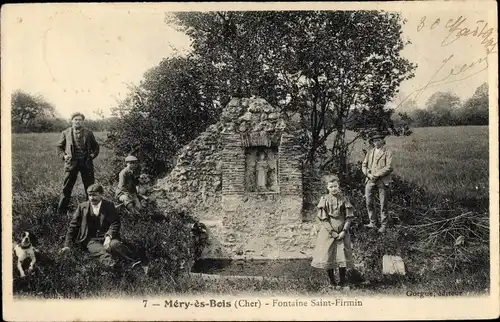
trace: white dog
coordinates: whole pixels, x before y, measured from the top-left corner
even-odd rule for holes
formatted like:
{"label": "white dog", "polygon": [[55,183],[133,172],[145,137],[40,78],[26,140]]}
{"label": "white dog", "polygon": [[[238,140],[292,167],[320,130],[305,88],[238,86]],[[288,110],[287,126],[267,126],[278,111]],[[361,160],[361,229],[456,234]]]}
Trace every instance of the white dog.
{"label": "white dog", "polygon": [[25,260],[30,259],[30,264],[28,269],[28,273],[32,272],[35,266],[36,262],[36,258],[35,253],[39,251],[33,246],[37,244],[37,239],[35,235],[28,231],[21,233],[20,242],[14,246],[14,252],[17,258],[17,267],[19,271],[21,277],[25,277],[26,275],[23,268],[23,264]]}

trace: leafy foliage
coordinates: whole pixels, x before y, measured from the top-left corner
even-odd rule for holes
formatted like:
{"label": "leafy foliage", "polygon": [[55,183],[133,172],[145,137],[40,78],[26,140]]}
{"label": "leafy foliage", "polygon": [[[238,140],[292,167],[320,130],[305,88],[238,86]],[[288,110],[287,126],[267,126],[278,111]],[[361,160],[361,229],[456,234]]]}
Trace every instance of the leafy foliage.
{"label": "leafy foliage", "polygon": [[468,125],[488,125],[489,119],[489,105],[488,84],[483,82],[476,90],[472,97],[466,100],[462,103],[456,94],[449,92],[436,92],[428,99],[425,109],[414,109],[410,114],[414,126],[445,126]]}
{"label": "leafy foliage", "polygon": [[[11,98],[12,124],[12,132],[16,133],[23,132],[33,132],[37,133],[46,132],[59,132],[71,126],[70,120],[64,119],[57,116],[54,105],[48,102],[40,95],[37,96],[18,90],[13,93]],[[101,119],[95,120],[85,119],[85,127],[94,131],[104,131],[114,123],[116,118],[107,118],[101,117]]]}
{"label": "leafy foliage", "polygon": [[[133,152],[142,156],[153,173],[167,172],[171,165],[171,158],[177,149],[195,137],[210,124],[216,121],[221,109],[233,97],[259,96],[281,109],[287,118],[297,118],[308,131],[309,160],[313,162],[324,147],[326,139],[334,132],[338,138],[330,148],[337,154],[334,159],[335,164],[345,165],[348,150],[345,138],[346,125],[354,109],[371,121],[369,125],[384,128],[390,126],[390,110],[384,109],[385,103],[394,96],[400,83],[413,76],[414,65],[399,55],[406,43],[402,38],[401,26],[404,22],[398,14],[375,11],[306,11],[302,12],[286,11],[248,12],[177,12],[169,19],[192,39],[192,50],[186,58],[176,57],[164,60],[146,73],[140,85],[132,88],[130,94],[115,111],[124,119],[111,134],[109,144],[121,155]],[[139,129],[132,128],[135,121],[139,122]]]}
{"label": "leafy foliage", "polygon": [[472,97],[465,101],[462,108],[457,112],[458,117],[458,125],[488,125],[489,115],[489,103],[488,84],[484,83],[478,87]]}
{"label": "leafy foliage", "polygon": [[11,96],[12,128],[14,132],[25,132],[38,131],[47,127],[48,123],[48,119],[54,117],[55,109],[53,105],[45,100],[42,96],[35,96],[24,92],[20,90],[16,90]]}
{"label": "leafy foliage", "polygon": [[415,66],[399,55],[405,44],[401,36],[401,26],[404,22],[398,14],[375,11],[310,11],[304,12],[285,11],[281,12],[237,12],[177,13],[172,20],[193,39],[193,57],[199,59],[216,80],[214,86],[222,95],[249,96],[256,95],[279,107],[290,117],[298,114],[304,127],[309,130],[309,160],[314,162],[316,153],[333,132],[338,138],[330,148],[333,153],[334,163],[345,167],[348,143],[345,139],[346,124],[355,109],[370,121],[369,125],[385,129],[390,126],[391,111],[384,109],[385,103],[393,97],[402,81],[412,77]]}
{"label": "leafy foliage", "polygon": [[147,71],[140,86],[132,87],[128,97],[115,109],[114,113],[121,116],[108,133],[107,145],[113,149],[119,157],[132,153],[136,155],[146,166],[144,170],[152,174],[163,174],[171,168],[176,151],[194,138],[217,119],[218,111],[209,90],[207,90],[205,80],[200,76],[200,71],[195,62],[187,58],[176,58],[165,59],[157,66]]}

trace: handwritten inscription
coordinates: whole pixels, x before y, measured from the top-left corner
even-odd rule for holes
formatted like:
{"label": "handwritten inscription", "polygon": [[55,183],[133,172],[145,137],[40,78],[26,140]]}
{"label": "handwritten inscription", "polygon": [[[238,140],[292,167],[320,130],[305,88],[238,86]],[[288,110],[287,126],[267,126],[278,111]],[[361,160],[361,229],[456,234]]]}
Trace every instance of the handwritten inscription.
{"label": "handwritten inscription", "polygon": [[[441,65],[426,84],[409,95],[399,104],[401,104],[407,99],[414,94],[414,99],[416,100],[429,88],[450,83],[457,82],[461,81],[474,76],[488,69],[489,65],[487,56],[482,57],[468,64],[458,65],[458,67],[450,68],[450,62],[456,56],[452,54],[443,60]],[[445,76],[438,77],[441,72],[447,70],[449,67],[449,72],[444,74]]]}
{"label": "handwritten inscription", "polygon": [[488,22],[478,19],[473,27],[467,26],[467,18],[460,16],[457,18],[448,19],[446,23],[442,22],[440,17],[431,22],[427,21],[427,17],[423,16],[420,21],[419,25],[417,27],[417,31],[420,31],[427,27],[432,30],[440,26],[444,26],[448,33],[441,43],[441,46],[447,46],[455,42],[464,37],[476,37],[481,40],[481,44],[485,47],[487,54],[496,53],[497,41],[494,40],[495,31],[493,27],[488,28]]}
{"label": "handwritten inscription", "polygon": [[445,47],[457,42],[466,37],[474,37],[481,41],[479,45],[484,46],[485,54],[471,62],[463,63],[458,63],[456,59],[460,59],[460,54],[456,52],[448,55],[442,62],[436,71],[430,78],[426,84],[408,95],[398,105],[402,105],[411,95],[415,101],[429,88],[450,83],[459,82],[476,75],[488,69],[489,65],[488,59],[490,55],[496,53],[497,42],[494,37],[496,33],[494,28],[488,26],[488,22],[481,20],[477,20],[471,25],[465,17],[461,16],[456,18],[444,19],[439,17],[435,19],[428,19],[427,16],[423,16],[416,27],[417,32],[425,30],[437,30],[437,28],[444,28],[447,32],[441,42],[441,47]]}

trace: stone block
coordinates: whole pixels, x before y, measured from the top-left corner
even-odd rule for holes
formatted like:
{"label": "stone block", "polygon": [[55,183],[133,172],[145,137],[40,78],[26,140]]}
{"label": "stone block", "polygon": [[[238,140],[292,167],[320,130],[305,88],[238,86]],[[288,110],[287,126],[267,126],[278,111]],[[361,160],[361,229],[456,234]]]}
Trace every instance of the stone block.
{"label": "stone block", "polygon": [[258,113],[262,112],[262,103],[254,100],[255,101],[250,102],[248,109],[248,111],[252,112],[253,113]]}
{"label": "stone block", "polygon": [[238,119],[241,121],[251,121],[252,119],[252,114],[251,112],[247,112]]}
{"label": "stone block", "polygon": [[263,122],[255,124],[252,130],[252,131],[256,132],[258,131],[262,131],[264,129]]}
{"label": "stone block", "polygon": [[279,114],[277,113],[271,113],[268,115],[268,119],[273,120],[277,119],[279,118]]}
{"label": "stone block", "polygon": [[246,122],[244,122],[240,124],[239,128],[239,132],[245,132],[249,129]]}
{"label": "stone block", "polygon": [[385,275],[392,275],[396,274],[401,275],[405,275],[405,266],[404,262],[402,258],[398,256],[384,255],[382,261],[382,273]]}
{"label": "stone block", "polygon": [[271,105],[267,104],[263,107],[263,111],[266,113],[270,113],[275,111],[275,110]]}

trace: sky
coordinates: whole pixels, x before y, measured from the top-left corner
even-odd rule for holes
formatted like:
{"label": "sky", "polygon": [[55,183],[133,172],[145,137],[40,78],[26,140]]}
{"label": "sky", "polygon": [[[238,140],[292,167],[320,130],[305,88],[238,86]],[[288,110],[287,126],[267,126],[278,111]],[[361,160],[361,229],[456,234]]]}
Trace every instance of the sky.
{"label": "sky", "polygon": [[[176,31],[164,21],[165,13],[157,7],[132,5],[110,5],[95,7],[87,5],[39,5],[2,7],[2,91],[9,93],[18,89],[33,94],[39,94],[55,106],[59,116],[68,117],[75,111],[81,111],[89,118],[98,118],[94,111],[102,111],[106,117],[111,115],[110,109],[120,99],[125,97],[128,83],[138,84],[147,70],[156,65],[164,58],[189,50],[190,41],[187,36]],[[457,38],[456,34],[466,27],[472,30],[478,26],[480,32],[486,22],[477,24],[478,20],[489,20],[486,12],[438,10],[420,10],[399,9],[407,20],[403,28],[403,37],[410,40],[411,44],[402,51],[402,55],[418,65],[414,78],[404,82],[400,88],[401,93],[392,104],[398,105],[409,95],[408,99],[415,99],[419,106],[423,106],[430,95],[437,91],[453,91],[463,100],[471,96],[477,87],[488,80],[488,63],[496,53],[487,56],[483,40],[496,36],[496,28],[489,38],[471,34]],[[441,81],[424,91],[417,91],[432,81]],[[486,30],[496,25],[491,19]],[[418,28],[425,15],[425,24]],[[457,75],[449,75],[452,68]],[[457,29],[450,29],[454,22]]]}

